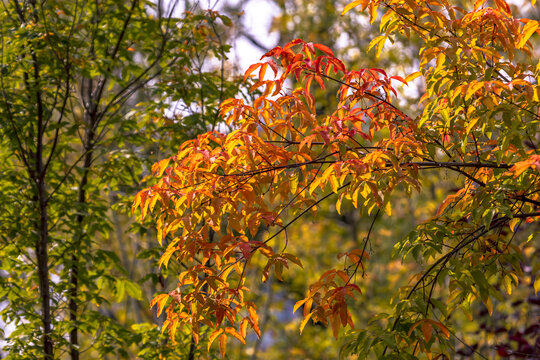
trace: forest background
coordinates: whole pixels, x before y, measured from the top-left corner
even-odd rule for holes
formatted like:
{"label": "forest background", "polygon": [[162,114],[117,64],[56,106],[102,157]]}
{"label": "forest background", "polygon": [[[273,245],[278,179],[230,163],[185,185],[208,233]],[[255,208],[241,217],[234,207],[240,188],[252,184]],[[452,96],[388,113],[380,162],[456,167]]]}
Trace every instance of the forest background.
{"label": "forest background", "polygon": [[[272,10],[261,20],[257,1],[217,2],[110,0],[95,1],[4,1],[1,8],[0,111],[1,122],[0,239],[1,356],[12,359],[45,358],[87,359],[98,358],[221,358],[222,345],[207,346],[211,332],[207,329],[196,342],[190,328],[179,328],[173,340],[160,330],[167,316],[158,316],[149,303],[156,294],[173,292],[182,263],[160,266],[160,258],[168,243],[159,244],[153,217],[137,223],[131,212],[135,194],[155,182],[150,172],[154,163],[177,153],[179,145],[208,131],[233,131],[220,116],[219,104],[229,97],[253,101],[261,92],[249,92],[257,78],[244,78],[247,56],[256,51],[261,54],[299,38],[328,46],[349,69],[378,68],[403,77],[418,70],[421,40],[399,34],[378,51],[366,51],[378,33],[380,18],[371,24],[369,15],[355,11],[340,15],[350,1],[296,0],[265,1]],[[362,295],[349,305],[358,330],[369,328],[378,320],[373,315],[391,313],[396,305],[389,300],[424,265],[413,257],[396,257],[394,246],[424,221],[434,216],[443,201],[463,179],[450,171],[424,172],[421,184],[428,192],[393,197],[391,214],[382,221],[371,213],[361,213],[349,203],[336,210],[335,200],[320,204],[316,217],[300,218],[275,245],[301,257],[304,266],[261,282],[260,270],[248,270],[243,276],[252,280],[251,296],[258,309],[260,337],[250,333],[244,344],[229,336],[226,357],[237,359],[331,359],[357,352],[367,333],[342,329],[335,341],[333,328],[311,323],[299,332],[303,317],[292,308],[305,297],[308,286],[336,264],[336,256],[351,248],[364,248],[371,259],[362,280]],[[533,246],[524,251],[519,279],[505,280],[496,286],[508,287],[507,297],[496,297],[495,305],[479,301],[454,319],[459,326],[451,336],[455,358],[540,356],[539,299],[533,285],[538,269],[538,248]],[[398,104],[415,115],[422,113],[416,104],[426,88],[419,80],[399,89]],[[314,90],[318,113],[328,112],[338,103],[332,91]],[[510,7],[523,18],[540,19],[539,7],[518,1]],[[269,34],[254,33],[246,17],[255,18],[256,23],[269,20]],[[420,325],[423,336],[434,329]],[[538,225],[532,224],[527,233],[535,234]],[[296,83],[292,80],[286,86],[292,90]],[[529,40],[537,45],[538,35]]]}

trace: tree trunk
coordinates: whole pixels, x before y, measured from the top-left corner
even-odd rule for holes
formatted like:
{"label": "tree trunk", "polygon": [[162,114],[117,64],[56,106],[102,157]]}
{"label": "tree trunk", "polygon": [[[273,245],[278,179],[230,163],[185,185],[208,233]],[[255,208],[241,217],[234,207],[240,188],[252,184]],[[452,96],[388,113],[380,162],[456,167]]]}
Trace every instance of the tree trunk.
{"label": "tree trunk", "polygon": [[[80,355],[79,351],[78,330],[77,320],[78,318],[78,307],[77,296],[78,298],[80,256],[79,252],[83,234],[82,228],[86,213],[82,211],[77,216],[77,223],[78,231],[76,231],[73,244],[73,251],[71,260],[70,279],[70,289],[69,308],[70,320],[73,327],[70,333],[70,354],[72,360],[79,360]],[[86,132],[85,140],[83,148],[85,152],[83,166],[84,170],[79,185],[77,205],[82,207],[86,202],[86,187],[88,183],[89,170],[93,160],[93,144],[95,136],[94,120],[87,122],[89,127]]]}
{"label": "tree trunk", "polygon": [[[46,169],[43,162],[43,143],[45,134],[44,125],[44,112],[42,95],[39,89],[36,89],[35,96],[37,115],[37,139],[35,157],[35,172],[34,177],[37,189],[38,207],[39,205],[39,234],[36,245],[36,254],[38,262],[38,272],[42,311],[44,360],[53,360],[53,344],[51,336],[50,284],[48,262],[48,245],[49,237],[48,214],[48,195],[46,189]],[[39,84],[40,76],[40,69],[37,57],[33,51],[31,51],[31,56],[33,64],[33,76],[35,81]]]}
{"label": "tree trunk", "polygon": [[[47,201],[47,194],[45,190],[45,183],[42,177],[37,181],[40,219],[39,220],[39,236],[36,243],[36,252],[38,263],[38,273],[42,312],[43,334],[43,342],[44,360],[53,360],[53,345],[51,337],[51,323],[50,300],[50,291],[49,274],[47,249],[48,245],[48,224]],[[42,162],[38,161],[38,168]]]}

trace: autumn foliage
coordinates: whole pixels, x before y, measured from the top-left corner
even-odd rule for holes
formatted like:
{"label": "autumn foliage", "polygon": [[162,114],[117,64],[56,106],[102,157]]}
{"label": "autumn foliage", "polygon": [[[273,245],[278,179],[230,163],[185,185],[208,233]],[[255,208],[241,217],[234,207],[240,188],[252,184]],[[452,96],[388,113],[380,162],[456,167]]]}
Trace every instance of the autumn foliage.
{"label": "autumn foliage", "polygon": [[[420,352],[437,356],[449,355],[453,311],[467,303],[482,302],[492,313],[494,297],[510,295],[522,273],[523,250],[538,245],[528,236],[536,231],[540,213],[539,88],[540,63],[534,64],[532,37],[540,33],[538,21],[516,18],[503,0],[479,0],[467,10],[444,0],[356,0],[344,8],[344,14],[353,9],[368,12],[373,23],[379,15],[381,33],[370,45],[378,54],[396,35],[422,39],[418,71],[401,78],[382,69],[347,69],[327,46],[299,40],[272,49],[246,71],[245,78],[254,77],[254,102],[231,98],[221,103],[221,118],[235,130],[227,133],[209,132],[181,145],[177,154],[155,164],[152,170],[158,182],[137,195],[134,206],[144,218],[150,215],[156,220],[158,240],[167,246],[158,264],[166,267],[172,262],[184,265],[176,289],[156,296],[151,305],[168,314],[164,326],[174,339],[176,329],[188,327],[197,342],[203,326],[209,328],[208,347],[216,340],[224,357],[228,337],[233,337],[244,343],[249,329],[260,335],[256,305],[246,297],[250,287],[244,275],[254,256],[265,260],[260,275],[263,281],[274,275],[278,280],[289,266],[302,266],[301,259],[272,243],[301,217],[315,212],[322,201],[334,201],[338,212],[345,201],[375,219],[392,215],[392,194],[423,192],[423,172],[443,170],[457,175],[459,189],[449,194],[432,217],[418,225],[406,240],[395,239],[400,256],[411,254],[426,265],[401,290],[394,314],[387,315],[387,326],[372,337],[366,349],[384,357],[390,350],[414,356]],[[343,249],[341,266],[323,273],[293,310],[303,309],[302,330],[310,320],[330,326],[337,338],[341,328],[354,328],[349,299],[362,296],[359,273],[365,272],[369,256],[365,248]],[[398,91],[420,81],[425,89],[418,102],[419,115],[409,115],[399,100]],[[318,113],[314,89],[336,89],[337,107],[330,113]],[[534,284],[534,292],[540,288],[538,279]],[[359,342],[349,350],[359,351]],[[370,228],[364,244],[369,242]]]}

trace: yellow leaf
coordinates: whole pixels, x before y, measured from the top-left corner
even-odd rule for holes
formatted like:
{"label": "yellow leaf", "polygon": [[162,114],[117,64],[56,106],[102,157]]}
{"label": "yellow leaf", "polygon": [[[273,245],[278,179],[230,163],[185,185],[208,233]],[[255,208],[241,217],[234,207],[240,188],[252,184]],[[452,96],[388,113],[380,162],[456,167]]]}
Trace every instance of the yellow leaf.
{"label": "yellow leaf", "polygon": [[507,293],[510,295],[512,294],[512,278],[508,276],[505,276],[503,279],[503,284]]}
{"label": "yellow leaf", "polygon": [[533,101],[538,102],[540,102],[540,86],[536,86],[534,89],[533,97]]}
{"label": "yellow leaf", "polygon": [[375,21],[377,17],[377,13],[378,7],[376,4],[372,3],[370,3],[370,24],[373,24]]}
{"label": "yellow leaf", "polygon": [[290,190],[291,194],[296,195],[297,190],[299,181],[299,176],[293,176],[290,180],[289,185],[290,183]]}
{"label": "yellow leaf", "polygon": [[472,118],[474,119],[470,119],[468,124],[466,128],[466,134],[469,134],[474,126],[476,125],[479,120],[479,118]]}
{"label": "yellow leaf", "polygon": [[493,304],[490,297],[488,297],[484,303],[490,315],[490,317],[493,313]]}
{"label": "yellow leaf", "polygon": [[536,278],[533,285],[535,294],[537,294],[540,290],[540,274],[539,272],[536,276]]}
{"label": "yellow leaf", "polygon": [[168,248],[163,254],[160,259],[158,265],[160,269],[162,265],[166,265],[165,266],[166,269],[168,267],[168,263],[173,253],[178,250],[176,246],[169,246]]}
{"label": "yellow leaf", "polygon": [[297,302],[296,303],[293,308],[293,315],[296,311],[297,310],[309,299],[304,299],[302,300],[301,300]]}
{"label": "yellow leaf", "polygon": [[438,70],[442,68],[444,64],[446,57],[444,53],[442,52],[437,56],[436,63],[436,70]]}
{"label": "yellow leaf", "polygon": [[359,186],[358,188],[357,186],[352,195],[352,203],[355,208],[358,208],[358,200]]}
{"label": "yellow leaf", "polygon": [[514,232],[517,224],[521,221],[520,220],[519,218],[513,218],[511,221],[510,219],[509,226],[512,232]]}
{"label": "yellow leaf", "polygon": [[468,85],[467,92],[466,91],[465,101],[469,100],[477,91],[484,87],[484,86],[483,82],[478,82],[474,80]]}
{"label": "yellow leaf", "polygon": [[149,209],[151,213],[154,211],[155,206],[157,202],[160,198],[157,193],[151,198],[149,205]]}
{"label": "yellow leaf", "polygon": [[529,20],[525,25],[521,34],[520,34],[518,43],[516,44],[516,48],[521,49],[526,43],[531,36],[535,33],[539,26],[538,22],[533,20]]}
{"label": "yellow leaf", "polygon": [[368,2],[364,0],[356,0],[346,5],[341,14],[342,15],[346,14],[348,12],[355,7],[362,4],[365,9],[364,3]]}
{"label": "yellow leaf", "polygon": [[321,182],[322,178],[320,177],[318,177],[314,179],[309,188],[309,194],[311,195],[317,188]]}
{"label": "yellow leaf", "polygon": [[381,52],[385,42],[386,42],[386,36],[384,35],[380,35],[372,40],[369,45],[367,51],[369,52],[371,49],[372,48],[376,46],[376,57],[379,58]]}
{"label": "yellow leaf", "polygon": [[387,24],[393,19],[394,19],[394,13],[391,11],[387,11],[383,16],[381,19],[380,24],[380,31],[383,32],[384,32],[385,29]]}
{"label": "yellow leaf", "polygon": [[386,215],[390,216],[392,215],[392,211],[390,202],[387,202],[385,206],[384,210],[386,214]]}
{"label": "yellow leaf", "polygon": [[412,73],[406,76],[405,80],[404,78],[405,83],[407,83],[417,78],[423,74],[419,71],[416,72]]}
{"label": "yellow leaf", "polygon": [[303,331],[303,330],[309,321],[313,314],[314,313],[309,313],[302,321],[300,325],[300,333],[304,332]]}
{"label": "yellow leaf", "polygon": [[337,194],[338,192],[339,185],[337,177],[334,175],[333,175],[328,178],[329,181],[333,192]]}
{"label": "yellow leaf", "polygon": [[342,201],[344,194],[343,192],[338,198],[337,202],[336,203],[336,211],[337,211],[340,216],[341,214],[341,207]]}

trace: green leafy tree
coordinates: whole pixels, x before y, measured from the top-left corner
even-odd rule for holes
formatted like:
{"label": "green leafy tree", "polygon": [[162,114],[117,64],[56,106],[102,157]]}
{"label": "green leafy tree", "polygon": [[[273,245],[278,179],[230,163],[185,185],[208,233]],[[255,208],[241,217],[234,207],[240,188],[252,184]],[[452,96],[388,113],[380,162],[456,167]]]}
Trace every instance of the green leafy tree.
{"label": "green leafy tree", "polygon": [[[0,250],[2,321],[16,328],[7,335],[4,350],[10,358],[57,358],[69,355],[70,359],[105,357],[109,354],[130,358],[139,353],[141,357],[155,358],[159,352],[166,354],[165,344],[155,325],[143,323],[130,327],[136,321],[142,322],[147,303],[139,282],[144,273],[134,274],[132,257],[145,245],[137,236],[127,236],[135,244],[125,245],[122,238],[130,223],[125,215],[129,195],[138,187],[150,164],[164,152],[169,152],[179,142],[216,126],[218,102],[239,92],[237,82],[225,78],[226,56],[225,29],[232,24],[228,18],[212,11],[201,11],[194,7],[180,17],[179,2],[132,1],[3,1],[0,10],[0,151],[2,163],[0,190]],[[116,302],[135,305],[136,319]]]}

